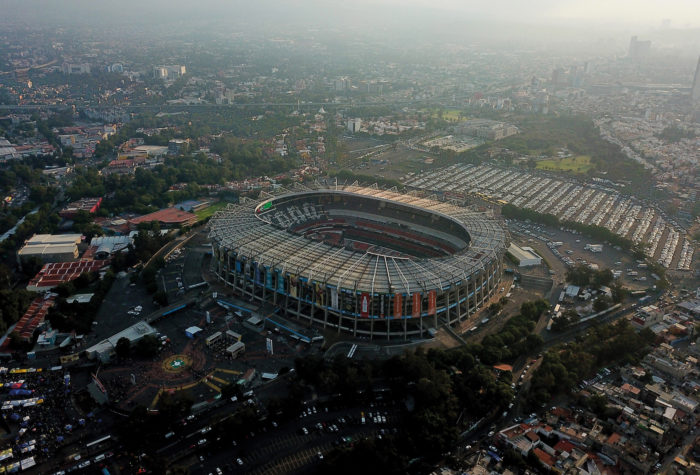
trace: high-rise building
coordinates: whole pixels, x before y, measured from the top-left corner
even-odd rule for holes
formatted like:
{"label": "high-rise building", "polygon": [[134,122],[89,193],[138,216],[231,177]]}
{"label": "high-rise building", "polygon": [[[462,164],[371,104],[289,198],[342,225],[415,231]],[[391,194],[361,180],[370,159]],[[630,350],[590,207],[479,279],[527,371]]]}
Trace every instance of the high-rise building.
{"label": "high-rise building", "polygon": [[691,94],[692,100],[700,102],[700,56],[698,62],[695,73],[694,78]]}
{"label": "high-rise building", "polygon": [[639,41],[637,36],[632,36],[630,42],[628,57],[638,59],[648,57],[650,53],[651,47],[651,40]]}
{"label": "high-rise building", "polygon": [[551,81],[554,86],[558,85],[562,82],[564,74],[564,70],[561,68],[554,68],[552,72]]}
{"label": "high-rise building", "polygon": [[154,78],[159,79],[175,79],[182,76],[186,75],[186,66],[182,65],[167,65],[163,66],[154,66],[153,71]]}
{"label": "high-rise building", "polygon": [[350,85],[349,79],[346,77],[342,77],[337,79],[336,79],[334,83],[334,87],[335,91],[339,91],[338,92],[347,90],[349,87],[349,83]]}

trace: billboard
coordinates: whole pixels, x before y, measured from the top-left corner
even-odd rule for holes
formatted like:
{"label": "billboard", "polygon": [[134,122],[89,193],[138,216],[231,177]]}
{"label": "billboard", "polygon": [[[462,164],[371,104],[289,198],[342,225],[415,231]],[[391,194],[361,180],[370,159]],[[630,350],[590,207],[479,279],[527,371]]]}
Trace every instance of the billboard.
{"label": "billboard", "polygon": [[338,310],[339,306],[338,292],[336,288],[331,288],[331,307]]}
{"label": "billboard", "polygon": [[259,284],[263,283],[262,282],[261,271],[261,266],[257,263],[253,263],[254,269],[255,282]]}
{"label": "billboard", "polygon": [[272,273],[269,267],[265,266],[265,277],[266,281],[265,286],[269,289],[274,290],[272,275]]}
{"label": "billboard", "polygon": [[360,299],[360,314],[362,318],[367,318],[369,317],[369,313],[370,297],[368,293],[362,293]]}
{"label": "billboard", "polygon": [[324,306],[325,302],[325,291],[324,286],[320,283],[316,283],[315,286],[315,295],[316,305],[321,307]]}
{"label": "billboard", "polygon": [[435,290],[431,290],[428,294],[428,314],[431,315],[435,315],[436,313],[436,292]]}
{"label": "billboard", "polygon": [[420,292],[414,292],[412,296],[412,317],[415,318],[419,318],[421,314],[422,301],[422,297]]}
{"label": "billboard", "polygon": [[277,292],[284,294],[285,292],[283,274],[282,276],[282,271],[279,270],[276,272],[277,276]]}
{"label": "billboard", "polygon": [[402,310],[402,296],[399,292],[394,295],[394,318],[401,318],[403,313]]}
{"label": "billboard", "polygon": [[293,297],[297,297],[297,292],[298,280],[296,276],[292,275],[290,278],[290,286],[289,295]]}

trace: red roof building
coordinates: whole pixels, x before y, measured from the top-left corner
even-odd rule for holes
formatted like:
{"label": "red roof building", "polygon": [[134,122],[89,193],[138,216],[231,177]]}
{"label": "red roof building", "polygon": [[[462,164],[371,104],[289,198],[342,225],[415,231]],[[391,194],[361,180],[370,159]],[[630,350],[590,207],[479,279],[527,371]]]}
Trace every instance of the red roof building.
{"label": "red roof building", "polygon": [[493,366],[494,369],[501,372],[511,372],[513,371],[513,367],[511,365],[505,364],[498,364]]}
{"label": "red roof building", "polygon": [[100,198],[83,198],[69,204],[59,212],[59,215],[67,219],[73,219],[77,215],[79,211],[84,211],[90,214],[94,214],[99,208],[102,202],[103,198],[99,197]]}
{"label": "red roof building", "polygon": [[543,450],[538,448],[534,448],[533,452],[540,461],[544,465],[550,468],[553,468],[556,462],[555,458],[547,453]]}
{"label": "red roof building", "polygon": [[133,157],[135,158],[112,160],[107,167],[112,168],[133,168],[146,163],[146,157]]}
{"label": "red roof building", "polygon": [[74,280],[84,273],[97,271],[103,268],[107,263],[107,261],[101,260],[91,260],[89,261],[65,262],[49,263],[45,264],[35,277],[31,279],[27,286],[27,290],[34,291],[45,291],[55,287],[62,283]]}
{"label": "red roof building", "polygon": [[197,217],[195,214],[183,211],[174,207],[171,207],[154,212],[149,214],[134,218],[129,220],[129,224],[132,228],[136,228],[139,223],[157,221],[162,225],[167,227],[180,225],[183,226],[187,226],[196,223]]}
{"label": "red roof building", "polygon": [[27,342],[31,340],[34,332],[38,326],[42,324],[48,311],[55,304],[55,297],[52,296],[48,298],[38,297],[32,302],[27,310],[16,325],[14,331],[18,333],[21,340]]}

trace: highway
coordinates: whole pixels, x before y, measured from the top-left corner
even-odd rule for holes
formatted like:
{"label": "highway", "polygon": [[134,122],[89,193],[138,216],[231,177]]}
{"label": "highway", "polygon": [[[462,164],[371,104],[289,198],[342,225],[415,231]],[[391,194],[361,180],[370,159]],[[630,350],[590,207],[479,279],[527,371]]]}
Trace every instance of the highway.
{"label": "highway", "polygon": [[63,110],[73,108],[89,108],[95,110],[105,110],[122,109],[126,111],[171,111],[194,110],[211,110],[216,109],[221,110],[253,107],[270,108],[282,107],[287,108],[308,107],[317,108],[322,106],[326,108],[332,107],[339,108],[373,106],[385,106],[389,105],[400,106],[407,106],[421,104],[432,104],[453,103],[461,101],[470,97],[466,95],[462,97],[451,97],[393,101],[386,101],[340,102],[336,103],[330,102],[259,102],[224,104],[141,104],[100,105],[78,104],[33,104],[11,105],[4,104],[0,105],[0,110],[42,110],[46,109],[57,110]]}

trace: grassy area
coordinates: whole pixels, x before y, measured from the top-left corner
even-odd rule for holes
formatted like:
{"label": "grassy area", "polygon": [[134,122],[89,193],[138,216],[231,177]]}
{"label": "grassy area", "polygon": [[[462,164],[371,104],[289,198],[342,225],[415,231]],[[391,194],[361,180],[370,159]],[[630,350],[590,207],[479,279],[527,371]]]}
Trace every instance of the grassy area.
{"label": "grassy area", "polygon": [[[464,113],[457,109],[443,109],[442,119],[449,122],[455,122],[464,121],[468,119],[464,115],[460,118],[460,112]],[[431,118],[439,118],[439,109],[430,109]]]}
{"label": "grassy area", "polygon": [[220,201],[208,207],[201,210],[195,212],[198,221],[202,221],[210,217],[217,211],[221,209],[226,207],[229,203],[225,201]]}
{"label": "grassy area", "polygon": [[552,171],[560,171],[578,173],[586,173],[596,165],[591,163],[591,157],[587,155],[580,155],[578,156],[559,159],[543,160],[537,162],[537,169]]}

